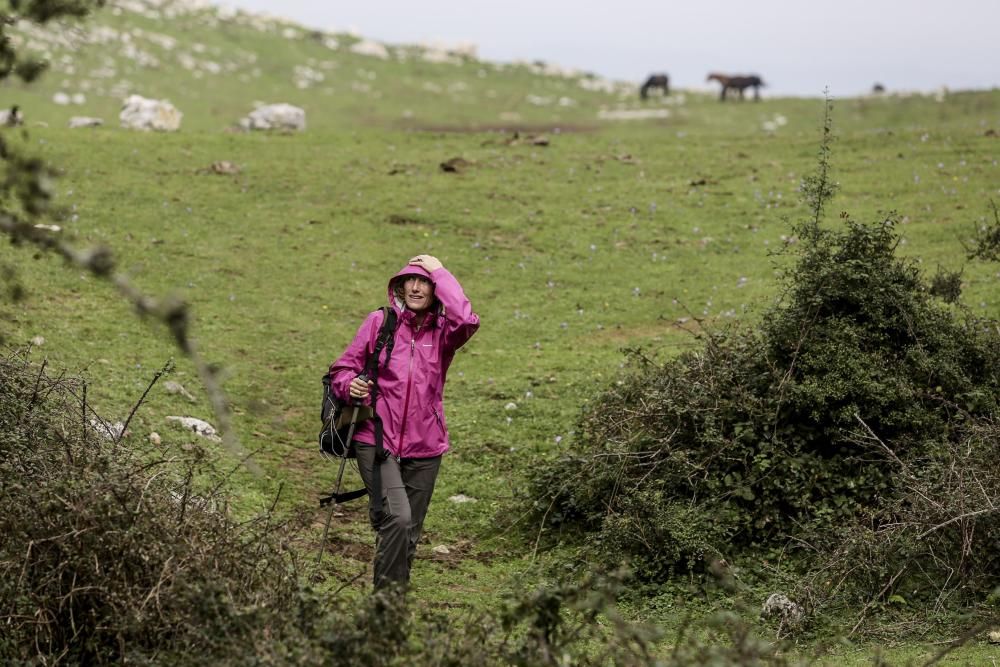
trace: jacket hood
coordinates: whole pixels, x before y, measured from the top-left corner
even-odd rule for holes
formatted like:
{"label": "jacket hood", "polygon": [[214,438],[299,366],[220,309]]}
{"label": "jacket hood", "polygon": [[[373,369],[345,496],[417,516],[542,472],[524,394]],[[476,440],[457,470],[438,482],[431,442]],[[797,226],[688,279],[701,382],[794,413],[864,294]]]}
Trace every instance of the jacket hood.
{"label": "jacket hood", "polygon": [[[387,291],[389,304],[401,313],[407,310],[404,302],[397,298],[394,291],[397,284],[408,276],[419,276],[427,279],[436,287],[432,274],[422,267],[408,264],[398,271],[388,282]],[[436,298],[429,311],[435,312],[440,308],[440,303]]]}

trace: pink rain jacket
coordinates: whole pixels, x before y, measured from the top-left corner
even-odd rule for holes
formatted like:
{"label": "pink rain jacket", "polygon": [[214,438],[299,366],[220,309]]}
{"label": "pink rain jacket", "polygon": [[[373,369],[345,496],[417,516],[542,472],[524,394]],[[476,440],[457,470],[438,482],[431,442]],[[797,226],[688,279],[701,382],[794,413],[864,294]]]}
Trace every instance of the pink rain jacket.
{"label": "pink rain jacket", "polygon": [[[447,371],[455,353],[479,328],[479,320],[456,278],[443,267],[429,273],[420,266],[407,265],[389,281],[388,294],[390,306],[396,310],[398,318],[394,346],[389,364],[384,365],[384,351],[380,360],[376,409],[383,422],[383,445],[391,455],[403,458],[428,458],[440,455],[450,448],[443,407],[443,392]],[[349,383],[363,371],[367,357],[373,351],[383,319],[382,310],[376,310],[368,316],[345,351],[330,367],[331,391],[342,400],[350,401]],[[434,285],[434,296],[438,303],[431,307],[419,329],[414,324],[415,314],[396,298],[393,289],[395,281],[406,275],[418,275],[429,278]],[[354,439],[360,443],[375,445],[375,436],[372,421],[358,424]]]}

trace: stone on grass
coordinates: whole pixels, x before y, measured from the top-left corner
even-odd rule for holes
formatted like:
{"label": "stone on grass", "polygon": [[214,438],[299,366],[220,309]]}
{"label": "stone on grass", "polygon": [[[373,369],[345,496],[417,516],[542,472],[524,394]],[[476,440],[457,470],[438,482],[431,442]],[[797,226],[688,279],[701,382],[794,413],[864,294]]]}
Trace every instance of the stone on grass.
{"label": "stone on grass", "polygon": [[221,442],[221,438],[214,427],[209,423],[197,418],[177,416],[167,416],[166,420],[178,423],[184,428],[192,431],[196,434],[209,440],[215,442]]}
{"label": "stone on grass", "polygon": [[461,173],[471,166],[474,163],[459,156],[452,158],[440,163],[440,167],[442,171],[450,173]]}
{"label": "stone on grass", "polygon": [[182,113],[167,100],[153,100],[134,94],[126,98],[119,116],[122,128],[139,130],[175,131],[180,128]]}
{"label": "stone on grass", "polygon": [[306,117],[304,109],[285,103],[277,103],[258,107],[239,122],[240,127],[246,130],[289,130],[300,131],[306,128]]}
{"label": "stone on grass", "polygon": [[178,394],[193,402],[196,400],[194,396],[187,391],[181,384],[175,381],[166,381],[163,386],[167,392],[171,394]]}
{"label": "stone on grass", "polygon": [[365,56],[374,57],[385,60],[391,57],[386,47],[382,44],[372,40],[364,39],[357,42],[350,47],[350,51],[356,54]]}
{"label": "stone on grass", "polygon": [[769,596],[762,607],[762,616],[769,618],[775,617],[780,621],[782,625],[789,628],[799,626],[804,619],[805,615],[804,609],[785,595],[780,593],[776,593]]}
{"label": "stone on grass", "polygon": [[241,168],[237,165],[229,161],[223,160],[214,162],[211,164],[207,171],[214,174],[221,175],[235,175],[241,173]]}
{"label": "stone on grass", "polygon": [[107,440],[112,441],[117,441],[122,437],[125,426],[122,422],[107,422],[97,419],[91,419],[89,423],[91,427],[98,435]]}
{"label": "stone on grass", "polygon": [[103,119],[95,117],[77,116],[72,116],[69,121],[69,128],[73,129],[80,128],[98,127],[103,125]]}
{"label": "stone on grass", "polygon": [[463,494],[456,494],[448,498],[449,501],[456,504],[472,503],[477,502],[476,498],[467,496]]}

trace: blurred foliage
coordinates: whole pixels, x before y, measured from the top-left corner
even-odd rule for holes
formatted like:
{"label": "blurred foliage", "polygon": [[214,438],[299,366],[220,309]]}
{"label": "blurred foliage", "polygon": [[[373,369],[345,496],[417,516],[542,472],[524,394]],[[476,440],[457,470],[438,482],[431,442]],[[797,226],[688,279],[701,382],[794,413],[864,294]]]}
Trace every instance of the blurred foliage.
{"label": "blurred foliage", "polygon": [[26,58],[16,51],[7,33],[9,27],[21,20],[42,24],[52,20],[67,17],[81,17],[86,15],[93,9],[103,6],[105,0],[6,0],[0,7],[0,82],[12,76],[16,76],[26,83],[34,80],[46,70],[48,63],[37,58]]}
{"label": "blurred foliage", "polygon": [[[26,154],[20,146],[10,140],[10,132],[24,132],[16,127],[21,124],[23,111],[14,106],[7,110],[7,121],[0,129],[0,229],[9,235],[13,242],[31,241],[44,247],[49,241],[45,231],[35,226],[50,211],[53,194],[52,180],[56,172],[38,157]],[[13,41],[8,33],[10,28],[22,20],[42,24],[52,20],[70,17],[81,17],[104,4],[104,0],[8,0],[0,6],[0,83],[14,76],[27,83],[33,81],[45,71],[48,63],[35,57],[26,57],[15,49]],[[10,297],[18,301],[24,294],[13,268],[4,267],[3,277]]]}

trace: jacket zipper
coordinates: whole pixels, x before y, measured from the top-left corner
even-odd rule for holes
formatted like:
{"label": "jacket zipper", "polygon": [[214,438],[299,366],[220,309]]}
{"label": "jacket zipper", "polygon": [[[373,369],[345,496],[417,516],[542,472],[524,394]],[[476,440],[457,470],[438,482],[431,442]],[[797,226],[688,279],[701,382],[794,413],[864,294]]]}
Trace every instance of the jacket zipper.
{"label": "jacket zipper", "polygon": [[412,367],[415,348],[415,338],[419,331],[419,324],[411,336],[410,354],[408,360],[406,391],[404,401],[403,412],[399,440],[399,445],[396,458],[398,464],[402,456],[405,439],[405,430],[408,414],[408,406],[410,397],[412,381]]}

